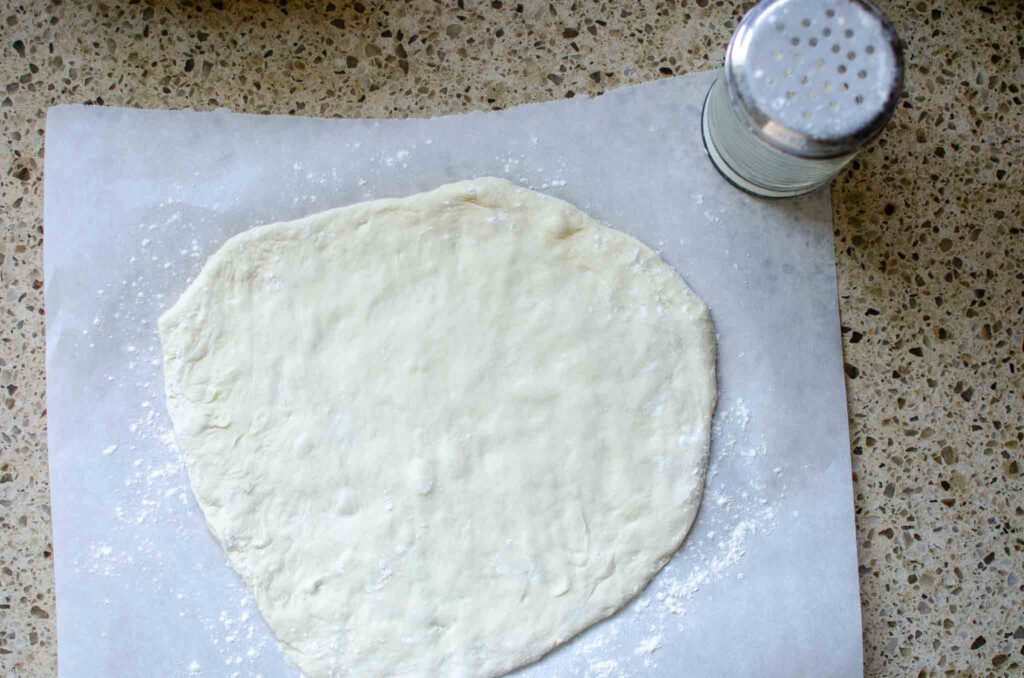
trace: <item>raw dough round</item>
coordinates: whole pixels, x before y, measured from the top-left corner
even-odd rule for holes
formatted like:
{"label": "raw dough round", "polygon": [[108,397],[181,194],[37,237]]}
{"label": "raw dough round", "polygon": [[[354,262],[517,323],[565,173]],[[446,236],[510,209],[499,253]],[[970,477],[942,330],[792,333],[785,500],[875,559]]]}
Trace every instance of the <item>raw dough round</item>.
{"label": "raw dough round", "polygon": [[616,610],[637,594],[678,548],[696,516],[703,486],[715,392],[713,331],[706,306],[654,252],[633,238],[603,226],[564,202],[494,178],[452,184],[412,197],[368,202],[246,232],[225,243],[160,322],[168,408],[188,466],[192,487],[212,531],[249,587],[289,658],[309,676],[494,676],[529,663]]}

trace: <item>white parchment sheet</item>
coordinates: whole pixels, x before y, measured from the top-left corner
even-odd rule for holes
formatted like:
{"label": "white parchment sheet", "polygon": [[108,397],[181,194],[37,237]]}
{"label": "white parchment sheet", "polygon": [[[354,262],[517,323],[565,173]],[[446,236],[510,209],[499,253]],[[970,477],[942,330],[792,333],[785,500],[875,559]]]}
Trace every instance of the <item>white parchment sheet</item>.
{"label": "white parchment sheet", "polygon": [[705,157],[699,134],[699,105],[714,75],[701,73],[616,90],[596,99],[577,98],[492,112],[423,120],[333,120],[65,106],[49,110],[46,133],[45,198],[45,270],[49,444],[56,575],[59,666],[61,676],[296,676],[205,524],[191,493],[165,408],[156,320],[227,237],[252,227],[372,198],[404,196],[459,179],[493,174],[565,199],[607,224],[654,246],[710,306],[719,339],[720,397],[705,501],[691,535],[670,564],[629,607],[518,674],[524,676],[691,676],[824,677],[861,675],[861,636],[850,461],[829,198],[825,191],[784,204],[764,202],[743,195],[722,181]]}

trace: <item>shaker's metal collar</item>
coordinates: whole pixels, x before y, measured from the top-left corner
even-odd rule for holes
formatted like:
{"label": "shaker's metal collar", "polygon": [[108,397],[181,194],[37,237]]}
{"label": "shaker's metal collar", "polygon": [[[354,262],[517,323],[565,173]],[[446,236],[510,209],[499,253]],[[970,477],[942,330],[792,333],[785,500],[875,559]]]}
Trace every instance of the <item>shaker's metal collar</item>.
{"label": "shaker's metal collar", "polygon": [[744,18],[729,43],[724,70],[726,88],[733,107],[758,137],[780,151],[804,158],[831,158],[853,153],[880,132],[893,113],[902,84],[903,62],[897,35],[879,9],[868,0],[769,0],[754,7]]}

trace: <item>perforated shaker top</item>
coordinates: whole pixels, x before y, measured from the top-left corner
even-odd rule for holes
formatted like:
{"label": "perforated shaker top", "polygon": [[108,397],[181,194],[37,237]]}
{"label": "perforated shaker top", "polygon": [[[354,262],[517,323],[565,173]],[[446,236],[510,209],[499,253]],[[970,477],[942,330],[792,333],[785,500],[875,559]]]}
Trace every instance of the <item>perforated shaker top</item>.
{"label": "perforated shaker top", "polygon": [[737,97],[754,122],[778,146],[798,145],[815,155],[829,150],[853,150],[883,127],[895,106],[902,75],[902,61],[895,33],[878,10],[863,0],[777,0],[760,4],[745,17],[730,46],[726,64]]}

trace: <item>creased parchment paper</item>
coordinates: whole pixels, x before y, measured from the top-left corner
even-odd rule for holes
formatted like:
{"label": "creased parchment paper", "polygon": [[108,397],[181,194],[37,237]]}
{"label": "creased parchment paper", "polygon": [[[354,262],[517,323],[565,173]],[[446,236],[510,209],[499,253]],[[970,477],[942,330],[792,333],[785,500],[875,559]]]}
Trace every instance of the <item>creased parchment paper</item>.
{"label": "creased parchment paper", "polygon": [[61,676],[296,676],[207,528],[192,496],[164,405],[156,317],[174,301],[213,251],[238,231],[372,198],[403,196],[460,179],[492,174],[564,198],[596,218],[655,247],[710,306],[719,338],[720,397],[705,501],[691,535],[670,564],[631,605],[519,674],[525,676],[854,676],[862,674],[860,618],[849,450],[829,198],[823,191],[792,202],[770,203],[749,198],[724,183],[704,156],[699,129],[699,105],[714,75],[702,73],[616,90],[594,100],[578,98],[486,113],[422,120],[330,120],[67,106],[50,109],[47,122],[45,181],[45,269],[49,443]]}

